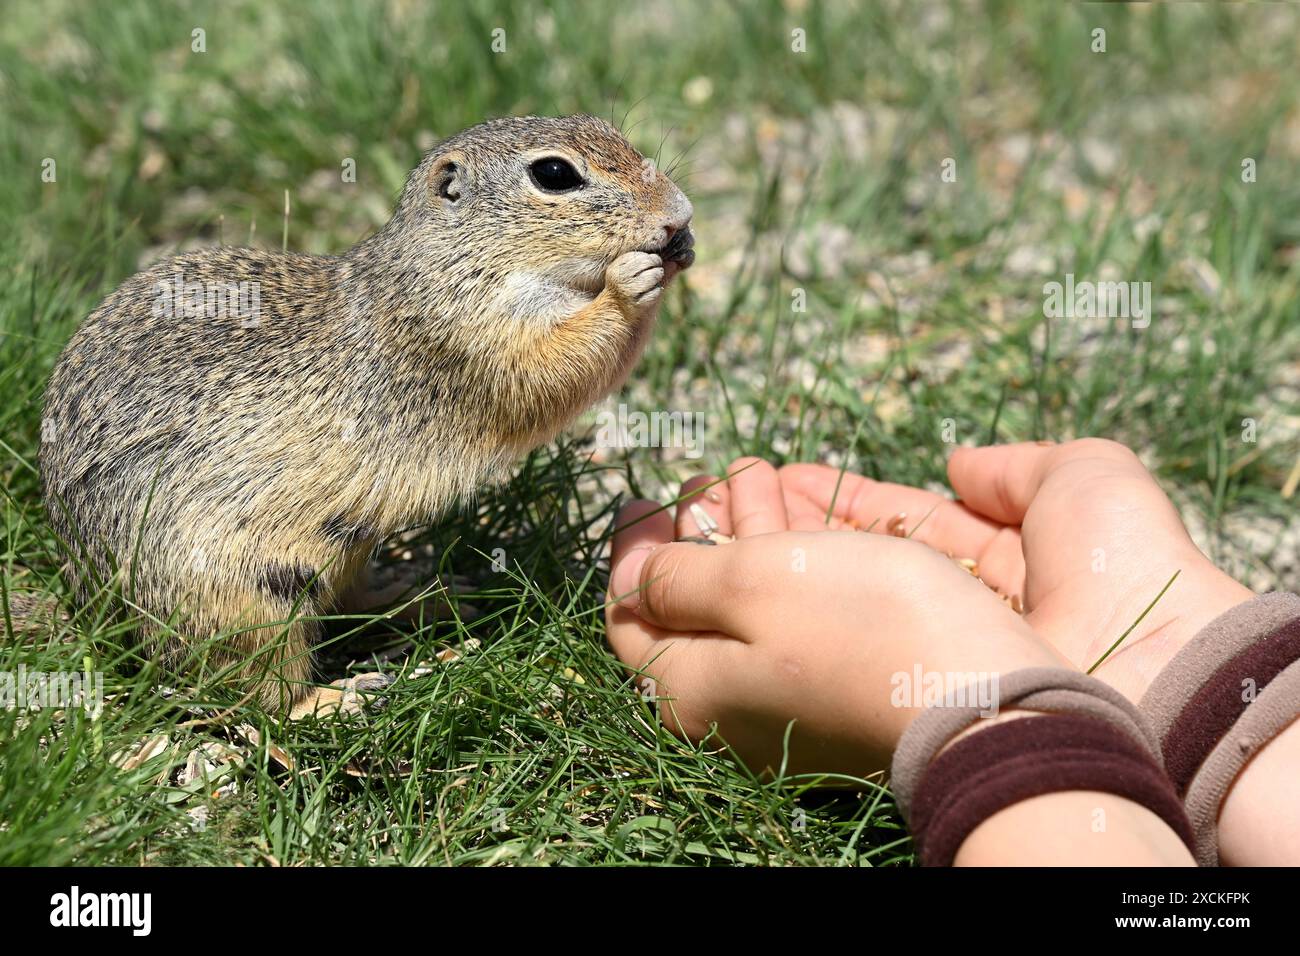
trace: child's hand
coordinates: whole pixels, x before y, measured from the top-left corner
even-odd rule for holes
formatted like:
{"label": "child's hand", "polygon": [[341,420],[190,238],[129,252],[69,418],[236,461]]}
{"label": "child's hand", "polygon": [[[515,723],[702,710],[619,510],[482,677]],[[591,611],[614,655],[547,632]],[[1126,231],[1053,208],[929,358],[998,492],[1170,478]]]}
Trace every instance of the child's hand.
{"label": "child's hand", "polygon": [[820,465],[789,465],[780,472],[789,511],[807,523],[826,513],[834,495],[832,527],[848,521],[865,526],[879,518],[879,531],[896,512],[907,511],[909,530],[919,522],[914,539],[958,556],[976,558],[982,578],[1006,593],[1023,595],[1028,623],[1076,666],[1085,669],[1095,663],[1138,617],[1176,571],[1180,572],[1173,586],[1095,674],[1136,701],[1159,670],[1203,625],[1253,594],[1219,570],[1194,546],[1169,500],[1131,450],[1112,441],[1085,439],[1061,445],[1038,443],[956,449],[949,462],[949,480],[962,501],[952,502],[927,492],[875,482]]}
{"label": "child's hand", "polygon": [[[680,504],[676,522],[654,502],[634,501],[620,513],[614,544],[607,624],[610,643],[622,661],[652,679],[666,725],[695,740],[707,735],[711,726],[753,769],[780,767],[785,730],[793,719],[790,770],[865,774],[884,768],[901,733],[920,709],[921,699],[897,700],[898,674],[913,682],[916,672],[962,683],[969,674],[1004,673],[1032,666],[1061,666],[1064,662],[986,588],[945,557],[915,541],[858,533],[792,532],[777,475],[768,463],[744,458],[732,466],[730,480]],[[713,546],[673,541],[701,534],[687,507],[702,504],[733,543]],[[683,491],[700,490],[699,478]]]}

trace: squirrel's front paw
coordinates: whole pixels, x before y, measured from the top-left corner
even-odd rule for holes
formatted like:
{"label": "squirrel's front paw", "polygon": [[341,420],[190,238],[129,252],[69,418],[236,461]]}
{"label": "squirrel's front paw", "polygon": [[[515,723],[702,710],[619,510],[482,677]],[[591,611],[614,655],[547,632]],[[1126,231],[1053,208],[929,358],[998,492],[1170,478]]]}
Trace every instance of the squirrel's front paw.
{"label": "squirrel's front paw", "polygon": [[605,276],[606,290],[617,299],[625,312],[643,314],[656,306],[662,294],[665,271],[662,257],[654,253],[636,251],[620,255],[608,268]]}

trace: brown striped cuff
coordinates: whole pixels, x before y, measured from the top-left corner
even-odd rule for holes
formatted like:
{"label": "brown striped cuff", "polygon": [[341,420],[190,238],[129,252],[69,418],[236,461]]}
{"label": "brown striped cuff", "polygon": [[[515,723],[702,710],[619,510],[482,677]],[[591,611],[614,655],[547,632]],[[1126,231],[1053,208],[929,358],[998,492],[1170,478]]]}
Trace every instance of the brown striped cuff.
{"label": "brown striped cuff", "polygon": [[1219,667],[1201,687],[1194,692],[1179,712],[1162,743],[1166,770],[1180,797],[1184,796],[1197,770],[1222,738],[1232,727],[1256,698],[1282,670],[1300,658],[1300,617],[1277,629]]}
{"label": "brown striped cuff", "polygon": [[1174,656],[1153,681],[1139,705],[1159,735],[1166,770],[1185,806],[1196,833],[1198,864],[1210,866],[1218,865],[1217,817],[1238,773],[1253,756],[1300,716],[1300,595],[1276,591],[1235,606],[1208,624]]}
{"label": "brown striped cuff", "polygon": [[1193,832],[1182,805],[1162,769],[1147,750],[1124,731],[1094,717],[1069,714],[1052,714],[1014,719],[967,736],[946,749],[924,771],[911,808],[911,825],[922,866],[948,866],[971,831],[993,814],[1023,800],[1048,793],[1070,791],[1096,791],[1114,794],[1143,805],[1162,818],[1195,853]]}

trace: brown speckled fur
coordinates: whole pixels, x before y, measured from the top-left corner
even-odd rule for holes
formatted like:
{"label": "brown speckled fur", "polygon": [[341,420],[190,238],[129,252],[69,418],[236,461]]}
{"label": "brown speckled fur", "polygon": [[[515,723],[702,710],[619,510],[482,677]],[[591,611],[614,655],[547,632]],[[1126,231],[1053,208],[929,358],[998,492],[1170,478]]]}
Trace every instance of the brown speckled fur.
{"label": "brown speckled fur", "polygon": [[[150,653],[171,664],[183,658],[186,640],[227,632],[216,663],[238,664],[241,681],[269,708],[283,708],[307,693],[318,625],[304,618],[328,609],[363,567],[376,542],[397,529],[434,518],[486,481],[497,480],[521,453],[548,439],[591,402],[620,385],[641,352],[657,307],[658,290],[637,298],[611,280],[611,263],[633,251],[657,249],[691,217],[687,199],[605,122],[582,117],[498,119],[464,131],[432,149],[410,176],[391,222],[338,258],[224,247],[176,256],[128,279],[87,318],[65,349],[46,389],[41,467],[47,511],[76,563],[106,580],[117,566],[125,594],[147,615],[177,622],[182,641],[145,634]],[[258,282],[261,315],[253,326],[232,315],[188,319],[154,314],[159,286],[179,269],[190,283]],[[568,157],[589,180],[577,193],[547,194],[531,185],[527,163],[548,154]],[[77,596],[83,601],[95,583],[78,575]]]}

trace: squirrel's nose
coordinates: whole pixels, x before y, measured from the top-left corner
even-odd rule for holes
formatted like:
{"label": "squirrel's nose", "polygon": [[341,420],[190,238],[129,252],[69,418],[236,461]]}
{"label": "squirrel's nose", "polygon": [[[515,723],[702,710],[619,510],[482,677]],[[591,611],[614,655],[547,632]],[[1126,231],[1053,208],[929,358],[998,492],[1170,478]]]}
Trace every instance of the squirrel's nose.
{"label": "squirrel's nose", "polygon": [[664,226],[666,233],[666,241],[670,241],[675,233],[690,224],[693,214],[693,207],[689,200],[680,190],[673,186],[666,205]]}
{"label": "squirrel's nose", "polygon": [[663,239],[658,248],[667,249],[675,248],[674,240],[681,244],[684,237],[678,234],[685,232],[688,239],[690,235],[689,225],[692,219],[693,208],[690,202],[682,192],[670,183],[664,206],[663,217],[658,224],[663,233]]}

